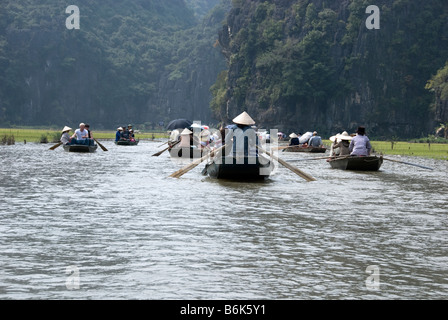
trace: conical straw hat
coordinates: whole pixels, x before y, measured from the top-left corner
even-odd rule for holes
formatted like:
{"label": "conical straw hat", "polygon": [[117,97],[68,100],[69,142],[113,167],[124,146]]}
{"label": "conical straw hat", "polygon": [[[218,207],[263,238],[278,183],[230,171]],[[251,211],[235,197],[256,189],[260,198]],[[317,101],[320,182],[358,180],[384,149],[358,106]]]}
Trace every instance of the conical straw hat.
{"label": "conical straw hat", "polygon": [[235,124],[248,125],[254,125],[255,123],[255,121],[250,117],[248,113],[244,111],[243,113],[242,113],[232,120]]}
{"label": "conical straw hat", "polygon": [[341,134],[337,133],[339,134],[330,137],[329,140],[333,142],[335,142],[335,141],[339,136]]}
{"label": "conical straw hat", "polygon": [[298,136],[294,133],[293,133],[288,136],[291,138],[298,138]]}
{"label": "conical straw hat", "polygon": [[63,132],[70,131],[73,129],[67,126],[65,126],[62,131]]}
{"label": "conical straw hat", "polygon": [[181,135],[190,135],[192,132],[193,134],[193,132],[186,128],[181,132]]}
{"label": "conical straw hat", "polygon": [[338,134],[337,137],[338,139],[343,140],[351,140],[354,138],[350,136],[347,131],[345,131],[341,134]]}

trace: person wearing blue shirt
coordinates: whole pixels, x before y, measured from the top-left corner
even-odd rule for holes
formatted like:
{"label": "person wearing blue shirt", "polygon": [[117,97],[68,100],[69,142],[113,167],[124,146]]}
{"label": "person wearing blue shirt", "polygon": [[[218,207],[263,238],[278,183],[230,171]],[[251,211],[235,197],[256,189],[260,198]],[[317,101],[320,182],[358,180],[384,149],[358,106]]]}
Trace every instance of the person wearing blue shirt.
{"label": "person wearing blue shirt", "polygon": [[312,136],[309,141],[308,144],[309,147],[321,147],[323,145],[322,140],[320,136],[318,136],[316,131],[314,131]]}
{"label": "person wearing blue shirt", "polygon": [[119,141],[121,138],[121,132],[124,130],[122,129],[124,128],[121,127],[117,128],[117,129],[115,141]]}
{"label": "person wearing blue shirt", "polygon": [[[234,156],[256,156],[258,153],[257,147],[258,143],[258,139],[255,131],[252,126],[255,125],[255,121],[245,111],[233,119],[234,124],[227,127],[229,130],[225,138],[226,145],[230,145],[233,144],[233,148],[232,148]],[[225,152],[228,154],[228,151]]]}

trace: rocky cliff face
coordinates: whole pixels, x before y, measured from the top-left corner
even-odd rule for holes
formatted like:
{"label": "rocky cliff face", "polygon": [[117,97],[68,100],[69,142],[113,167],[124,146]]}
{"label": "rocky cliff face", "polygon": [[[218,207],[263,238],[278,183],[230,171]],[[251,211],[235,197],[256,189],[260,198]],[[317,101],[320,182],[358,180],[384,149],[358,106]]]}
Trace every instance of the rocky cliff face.
{"label": "rocky cliff face", "polygon": [[277,0],[269,1],[233,1],[233,7],[219,35],[219,41],[228,63],[228,72],[225,83],[225,99],[221,99],[219,110],[216,114],[224,121],[228,121],[243,110],[247,110],[260,126],[288,131],[318,130],[325,134],[354,130],[359,125],[365,125],[372,136],[424,136],[433,130],[434,115],[430,110],[432,96],[425,88],[426,81],[444,64],[448,55],[448,2],[441,0],[418,1],[404,0],[386,1],[380,0],[375,3],[380,8],[380,29],[368,29],[365,23],[370,14],[365,12],[371,2],[359,0],[327,1],[323,0],[305,0],[297,1]]}
{"label": "rocky cliff face", "polygon": [[[217,38],[217,31],[227,11],[230,0],[221,0],[222,6],[204,18],[205,10],[197,12],[187,7],[185,0],[129,0],[106,2],[80,0],[77,4],[80,11],[80,30],[67,30],[65,10],[69,3],[52,0],[33,1],[23,0],[18,1],[6,0],[0,3],[0,119],[0,125],[28,125],[75,126],[81,121],[88,122],[95,128],[111,128],[128,123],[153,125],[179,117],[205,121],[210,120],[211,114],[209,104],[211,98],[209,88],[215,82],[218,72],[225,67],[225,61],[218,48],[213,46]],[[219,0],[189,0],[188,4],[198,10],[206,4],[210,7]],[[196,18],[194,12],[202,18]]]}

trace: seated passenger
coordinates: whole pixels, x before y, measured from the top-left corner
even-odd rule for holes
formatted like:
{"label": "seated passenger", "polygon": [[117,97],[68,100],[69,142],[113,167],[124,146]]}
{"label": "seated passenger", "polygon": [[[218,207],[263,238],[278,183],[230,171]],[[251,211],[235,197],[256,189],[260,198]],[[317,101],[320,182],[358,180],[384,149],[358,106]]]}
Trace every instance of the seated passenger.
{"label": "seated passenger", "polygon": [[289,145],[292,146],[296,146],[300,145],[299,138],[295,133],[291,133],[289,137],[291,138],[290,143]]}

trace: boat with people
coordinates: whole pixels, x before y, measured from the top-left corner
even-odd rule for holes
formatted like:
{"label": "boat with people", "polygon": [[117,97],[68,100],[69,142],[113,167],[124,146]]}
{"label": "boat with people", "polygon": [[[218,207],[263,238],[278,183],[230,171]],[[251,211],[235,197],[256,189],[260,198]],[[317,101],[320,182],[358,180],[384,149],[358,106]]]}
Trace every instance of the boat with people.
{"label": "boat with people", "polygon": [[346,156],[330,158],[327,160],[333,169],[339,169],[346,170],[365,171],[378,171],[383,163],[383,156],[355,156],[349,155]]}
{"label": "boat with people", "polygon": [[64,150],[70,152],[87,153],[91,153],[96,151],[98,147],[98,145],[94,144],[95,145],[77,144],[65,144],[67,145],[63,145]]}

